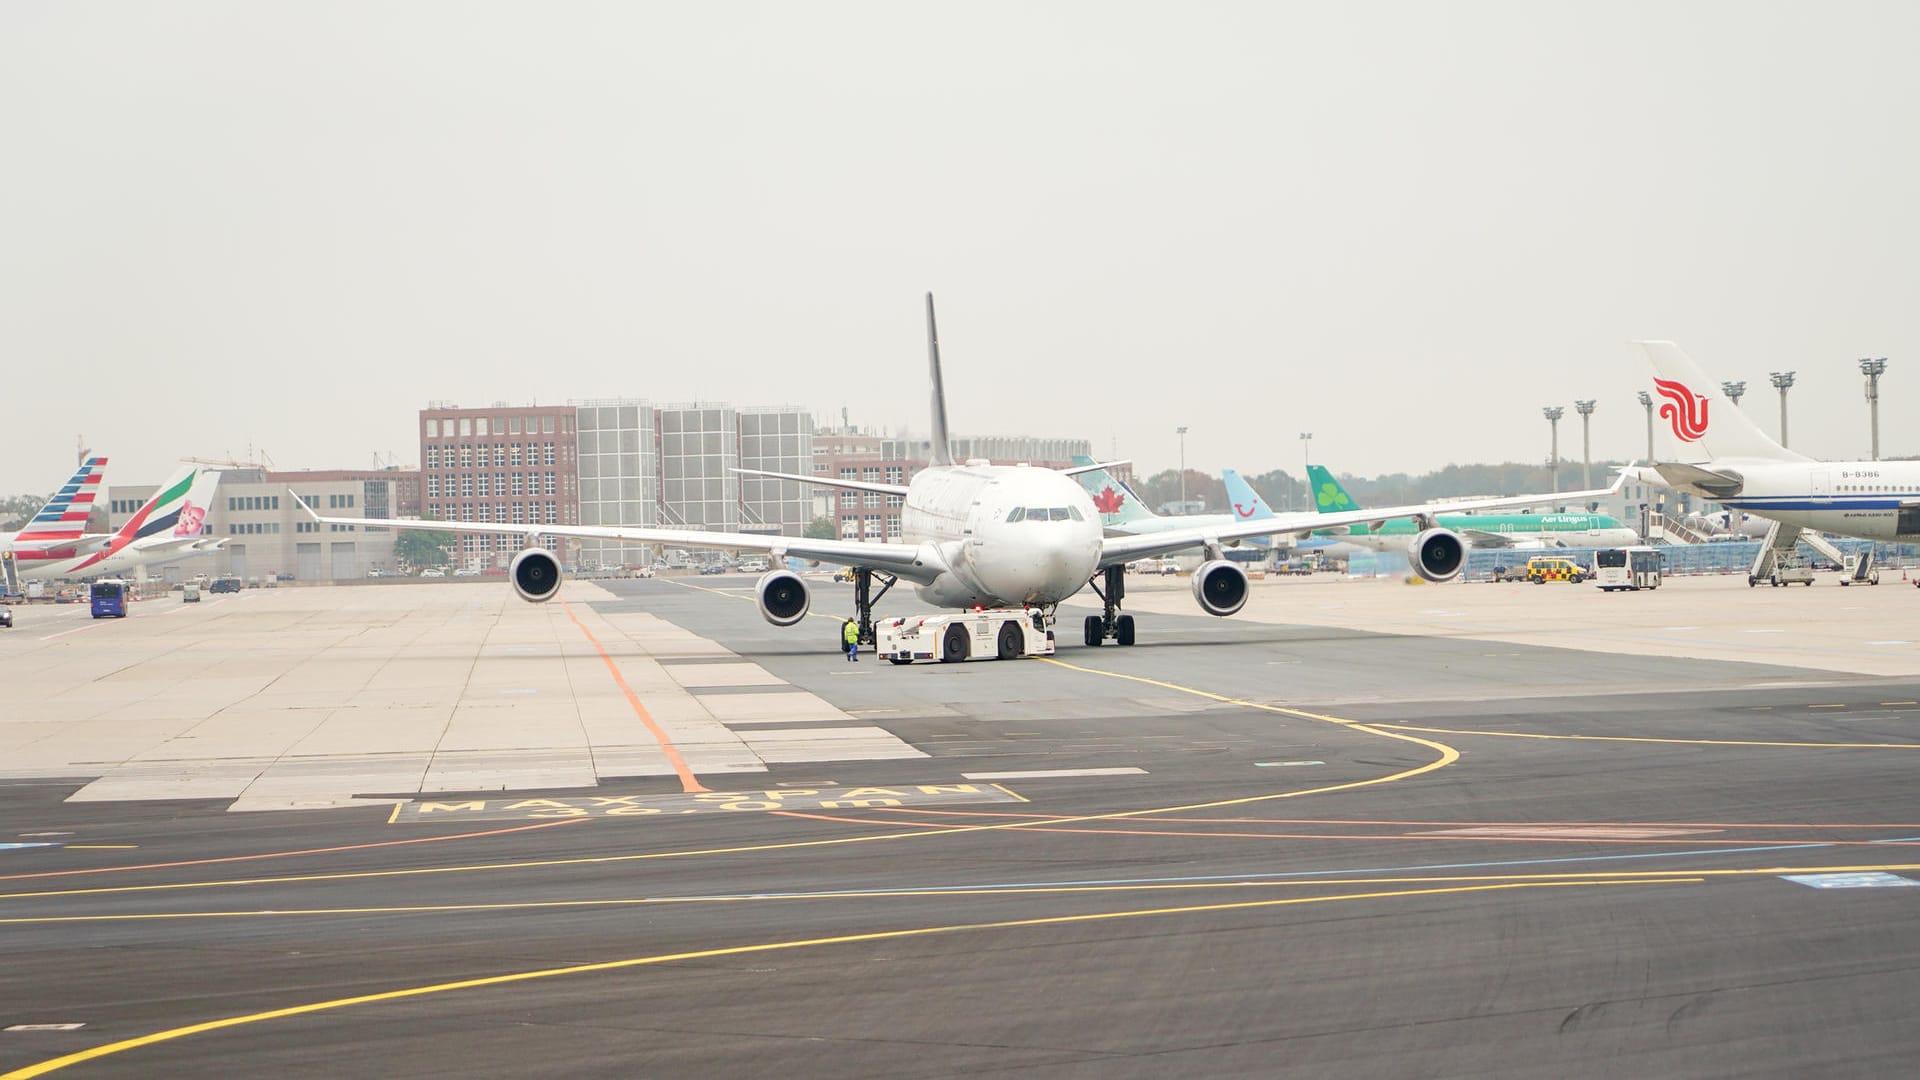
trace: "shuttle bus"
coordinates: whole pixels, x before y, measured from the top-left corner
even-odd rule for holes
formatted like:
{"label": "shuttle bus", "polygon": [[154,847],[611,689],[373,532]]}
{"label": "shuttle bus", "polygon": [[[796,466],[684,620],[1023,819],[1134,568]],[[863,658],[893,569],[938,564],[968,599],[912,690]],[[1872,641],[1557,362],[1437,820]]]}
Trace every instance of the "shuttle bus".
{"label": "shuttle bus", "polygon": [[1598,549],[1594,554],[1594,581],[1604,591],[1634,591],[1659,588],[1664,556],[1658,548],[1650,546],[1635,547]]}
{"label": "shuttle bus", "polygon": [[95,618],[110,617],[125,617],[128,586],[124,580],[116,579],[100,579],[92,583],[90,590],[91,615]]}

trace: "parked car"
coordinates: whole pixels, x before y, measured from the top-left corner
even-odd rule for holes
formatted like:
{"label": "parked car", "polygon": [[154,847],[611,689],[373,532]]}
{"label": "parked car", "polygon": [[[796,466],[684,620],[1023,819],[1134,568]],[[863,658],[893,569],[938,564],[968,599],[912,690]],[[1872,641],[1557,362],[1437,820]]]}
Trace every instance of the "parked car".
{"label": "parked car", "polygon": [[213,579],[208,588],[209,593],[236,593],[242,590],[242,583],[240,577],[226,576]]}
{"label": "parked car", "polygon": [[633,572],[633,576],[641,578],[652,578],[656,575],[654,568],[649,566],[643,566],[638,568]]}
{"label": "parked car", "polygon": [[430,567],[421,571],[419,576],[422,578],[444,578],[446,575],[442,569]]}
{"label": "parked car", "polygon": [[454,577],[465,577],[480,576],[480,570],[469,567],[465,568],[456,569],[453,574]]}

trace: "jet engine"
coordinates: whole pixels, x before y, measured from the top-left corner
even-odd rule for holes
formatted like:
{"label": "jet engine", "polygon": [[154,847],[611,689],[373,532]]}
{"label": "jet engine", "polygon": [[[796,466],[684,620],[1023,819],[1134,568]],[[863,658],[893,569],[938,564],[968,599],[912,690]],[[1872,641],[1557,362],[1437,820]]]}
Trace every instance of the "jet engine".
{"label": "jet engine", "polygon": [[1195,599],[1204,612],[1217,616],[1229,616],[1238,612],[1248,599],[1249,585],[1246,573],[1235,563],[1224,560],[1213,560],[1205,563],[1195,570],[1192,576],[1192,588]]}
{"label": "jet engine", "polygon": [[1458,535],[1449,530],[1435,527],[1421,532],[1415,539],[1409,551],[1411,566],[1419,576],[1430,582],[1445,582],[1457,577],[1465,565],[1466,551],[1464,543]]}
{"label": "jet engine", "polygon": [[756,588],[756,599],[762,615],[771,624],[784,627],[796,624],[806,616],[810,607],[810,593],[805,583],[798,575],[786,570],[773,570],[759,577]]}
{"label": "jet engine", "polygon": [[558,591],[562,578],[561,567],[552,553],[542,548],[528,548],[516,555],[509,565],[508,575],[511,586],[522,599],[537,603],[551,599]]}

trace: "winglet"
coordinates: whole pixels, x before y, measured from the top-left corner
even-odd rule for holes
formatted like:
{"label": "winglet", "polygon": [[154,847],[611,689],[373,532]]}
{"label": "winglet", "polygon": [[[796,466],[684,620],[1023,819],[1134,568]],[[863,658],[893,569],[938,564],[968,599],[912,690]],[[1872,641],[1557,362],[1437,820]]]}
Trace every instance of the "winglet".
{"label": "winglet", "polygon": [[950,466],[954,464],[947,423],[947,417],[935,316],[933,295],[928,291],[926,299],[931,389],[931,466]]}
{"label": "winglet", "polygon": [[313,507],[306,503],[304,499],[289,487],[288,493],[299,507],[306,512],[311,519],[316,522],[321,522],[322,520]]}

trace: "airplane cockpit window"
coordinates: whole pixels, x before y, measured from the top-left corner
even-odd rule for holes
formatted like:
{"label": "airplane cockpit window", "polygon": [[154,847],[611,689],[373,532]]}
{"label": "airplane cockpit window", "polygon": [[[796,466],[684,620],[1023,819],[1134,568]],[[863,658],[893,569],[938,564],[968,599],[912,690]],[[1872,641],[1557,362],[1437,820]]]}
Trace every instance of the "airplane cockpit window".
{"label": "airplane cockpit window", "polygon": [[1086,519],[1076,507],[1068,507],[1068,512],[1072,520],[1077,521],[1083,521]]}
{"label": "airplane cockpit window", "polygon": [[1033,521],[1044,521],[1048,520],[1048,510],[1045,508],[1027,508],[1025,514],[1026,520]]}
{"label": "airplane cockpit window", "polygon": [[1050,520],[1057,521],[1062,521],[1069,520],[1068,508],[1060,507],[1055,507],[1048,510]]}
{"label": "airplane cockpit window", "polygon": [[1025,515],[1024,509],[1019,507],[1015,507],[1009,513],[1005,520],[1009,523],[1016,522],[1022,520]]}

